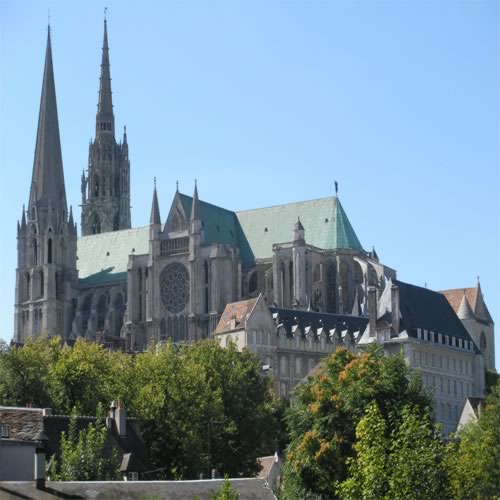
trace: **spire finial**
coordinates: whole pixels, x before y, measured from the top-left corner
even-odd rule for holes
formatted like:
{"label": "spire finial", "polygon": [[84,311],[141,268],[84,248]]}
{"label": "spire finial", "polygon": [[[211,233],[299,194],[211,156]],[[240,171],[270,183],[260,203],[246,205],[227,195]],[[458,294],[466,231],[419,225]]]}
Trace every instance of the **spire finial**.
{"label": "spire finial", "polygon": [[480,277],[481,276],[477,275],[477,280],[478,284],[480,281]]}
{"label": "spire finial", "polygon": [[50,28],[51,30],[50,23],[50,8],[48,8],[48,24],[47,26],[48,32],[50,35]]}
{"label": "spire finial", "polygon": [[156,191],[156,175],[154,178],[154,188]]}
{"label": "spire finial", "polygon": [[338,183],[335,179],[334,183],[335,187],[335,193],[337,197],[338,195]]}
{"label": "spire finial", "polygon": [[179,182],[180,181],[176,180],[176,192],[179,192]]}
{"label": "spire finial", "polygon": [[105,7],[104,8],[104,21],[106,24],[107,18],[107,8],[108,10],[107,6]]}

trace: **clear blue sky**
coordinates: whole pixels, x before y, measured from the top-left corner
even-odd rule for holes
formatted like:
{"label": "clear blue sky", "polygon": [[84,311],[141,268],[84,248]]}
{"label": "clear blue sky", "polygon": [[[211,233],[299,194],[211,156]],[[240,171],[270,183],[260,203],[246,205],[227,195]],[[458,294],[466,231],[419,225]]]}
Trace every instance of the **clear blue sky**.
{"label": "clear blue sky", "polygon": [[474,286],[479,275],[488,306],[497,322],[500,316],[499,221],[500,52],[499,5],[495,0],[459,1],[207,1],[44,1],[0,0],[0,172],[2,280],[0,286],[1,338],[12,337],[16,255],[16,224],[29,193],[46,39],[47,7],[51,15],[53,53],[67,194],[79,222],[80,174],[87,164],[88,144],[94,132],[104,8],[108,7],[109,42],[117,131],[126,123],[131,157],[133,226],[147,224],[154,176],[158,179],[161,215],[167,214],[178,178],[181,191],[192,193],[194,177],[198,179],[201,198],[234,210],[252,208],[331,195],[338,179],[340,197],[360,240],[367,250],[374,244],[382,261],[397,270],[399,279],[435,289]]}

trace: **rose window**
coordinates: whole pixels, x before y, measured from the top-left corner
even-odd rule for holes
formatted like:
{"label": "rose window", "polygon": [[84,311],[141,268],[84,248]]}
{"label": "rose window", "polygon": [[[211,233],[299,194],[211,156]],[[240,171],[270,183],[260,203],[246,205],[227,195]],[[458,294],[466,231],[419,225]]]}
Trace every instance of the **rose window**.
{"label": "rose window", "polygon": [[188,272],[185,266],[179,263],[171,263],[161,272],[160,279],[160,293],[162,302],[167,311],[171,313],[179,313],[185,308],[189,300],[189,277]]}

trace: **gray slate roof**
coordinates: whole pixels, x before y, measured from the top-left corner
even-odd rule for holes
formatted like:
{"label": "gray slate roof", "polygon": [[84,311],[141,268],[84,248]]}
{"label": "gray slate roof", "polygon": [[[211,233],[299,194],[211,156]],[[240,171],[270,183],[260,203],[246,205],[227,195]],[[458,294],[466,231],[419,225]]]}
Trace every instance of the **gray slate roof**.
{"label": "gray slate roof", "polygon": [[[43,500],[51,500],[57,498],[69,498],[86,499],[90,498],[98,500],[105,499],[135,500],[144,499],[179,500],[191,500],[195,498],[202,500],[211,500],[212,497],[222,485],[223,480],[200,480],[196,481],[158,481],[116,482],[46,482],[45,490],[36,490],[34,482],[0,482],[0,499],[5,500],[17,500],[24,498]],[[230,479],[232,486],[238,492],[240,500],[275,500],[274,496],[264,479],[251,478],[247,479]]]}

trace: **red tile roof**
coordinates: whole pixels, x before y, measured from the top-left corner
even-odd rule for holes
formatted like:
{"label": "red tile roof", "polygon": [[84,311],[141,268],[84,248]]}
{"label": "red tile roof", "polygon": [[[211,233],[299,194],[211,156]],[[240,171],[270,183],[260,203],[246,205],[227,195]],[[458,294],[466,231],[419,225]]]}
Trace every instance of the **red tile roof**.
{"label": "red tile roof", "polygon": [[[227,304],[214,333],[221,333],[228,332],[237,328],[242,328],[247,315],[251,312],[259,297],[238,302]],[[231,320],[234,318],[236,322],[235,328],[231,328]]]}

